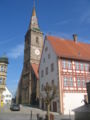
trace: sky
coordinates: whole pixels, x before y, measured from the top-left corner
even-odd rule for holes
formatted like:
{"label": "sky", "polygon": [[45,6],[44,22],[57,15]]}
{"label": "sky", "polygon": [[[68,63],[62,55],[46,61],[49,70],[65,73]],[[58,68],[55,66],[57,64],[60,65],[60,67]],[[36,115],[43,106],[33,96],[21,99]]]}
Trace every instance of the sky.
{"label": "sky", "polygon": [[[9,90],[14,94],[15,94],[21,74],[23,66],[24,50],[24,42],[25,38],[24,38],[29,26],[30,20],[32,13],[33,4],[33,0],[0,0],[0,55],[1,57],[4,53],[5,54],[8,56],[9,62],[8,67],[6,84]],[[39,24],[41,30],[44,34],[45,35],[49,34],[50,35],[56,36],[68,39],[73,39],[72,36],[73,34],[77,34],[78,36],[78,41],[88,43],[90,44],[90,0],[37,0],[35,1],[36,11],[37,15]]]}

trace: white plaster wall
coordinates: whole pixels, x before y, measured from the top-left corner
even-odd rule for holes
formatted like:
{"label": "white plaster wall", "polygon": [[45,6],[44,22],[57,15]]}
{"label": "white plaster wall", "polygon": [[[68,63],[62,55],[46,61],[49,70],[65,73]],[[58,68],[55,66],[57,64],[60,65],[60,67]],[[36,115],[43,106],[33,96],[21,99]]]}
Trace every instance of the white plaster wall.
{"label": "white plaster wall", "polygon": [[84,100],[84,95],[87,95],[84,93],[64,93],[63,97],[64,109],[64,114],[74,114],[74,112],[72,110],[83,105],[85,103],[81,100]]}
{"label": "white plaster wall", "polygon": [[[7,104],[7,101],[11,101],[8,103],[11,103],[12,98],[12,94],[10,92],[7,88],[8,87],[5,87],[5,91],[3,93],[4,98],[3,99],[3,103],[6,104]],[[7,96],[8,94],[8,98]]]}
{"label": "white plaster wall", "polygon": [[[40,93],[43,94],[44,97],[44,94],[42,90],[41,89],[42,84],[45,85],[47,81],[49,84],[51,84],[52,80],[54,80],[54,84],[57,86],[57,90],[59,88],[58,85],[59,87],[58,82],[58,72],[57,61],[57,57],[52,48],[49,42],[50,41],[45,40],[43,51],[40,65],[39,71],[40,85]],[[57,103],[58,113],[59,111],[59,102],[57,102],[58,101],[60,100],[58,100],[59,98],[60,97],[56,98],[55,102],[56,100]],[[54,63],[54,70],[52,73],[51,70],[51,63]],[[46,75],[45,70],[47,66],[48,68],[48,75]],[[41,71],[44,70],[44,77],[41,77]],[[48,48],[47,52],[45,52],[46,45]],[[50,54],[50,58],[48,60],[48,54]],[[40,103],[40,108],[41,106],[41,101]],[[44,59],[45,57],[45,61],[44,63]]]}

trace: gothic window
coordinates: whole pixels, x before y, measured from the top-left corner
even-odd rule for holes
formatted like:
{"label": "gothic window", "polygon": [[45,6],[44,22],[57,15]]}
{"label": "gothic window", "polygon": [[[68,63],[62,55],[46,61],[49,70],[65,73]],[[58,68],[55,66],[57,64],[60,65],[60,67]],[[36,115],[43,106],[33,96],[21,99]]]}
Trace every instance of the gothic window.
{"label": "gothic window", "polygon": [[51,72],[55,71],[54,70],[54,63],[52,63],[51,66]]}
{"label": "gothic window", "polygon": [[39,39],[40,38],[36,37],[36,43],[39,44]]}
{"label": "gothic window", "polygon": [[28,79],[28,76],[26,75],[24,75],[23,79],[24,81]]}

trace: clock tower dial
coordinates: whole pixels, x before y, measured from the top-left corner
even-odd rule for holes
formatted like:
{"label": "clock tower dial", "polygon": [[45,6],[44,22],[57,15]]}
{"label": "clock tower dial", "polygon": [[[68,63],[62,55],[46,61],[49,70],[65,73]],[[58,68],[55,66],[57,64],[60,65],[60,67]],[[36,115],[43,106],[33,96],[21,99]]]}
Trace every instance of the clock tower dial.
{"label": "clock tower dial", "polygon": [[42,49],[43,48],[39,47],[32,45],[31,47],[30,60],[30,61],[34,63],[38,63],[39,65],[41,55]]}
{"label": "clock tower dial", "polygon": [[39,49],[35,49],[35,53],[36,55],[40,55],[40,50]]}

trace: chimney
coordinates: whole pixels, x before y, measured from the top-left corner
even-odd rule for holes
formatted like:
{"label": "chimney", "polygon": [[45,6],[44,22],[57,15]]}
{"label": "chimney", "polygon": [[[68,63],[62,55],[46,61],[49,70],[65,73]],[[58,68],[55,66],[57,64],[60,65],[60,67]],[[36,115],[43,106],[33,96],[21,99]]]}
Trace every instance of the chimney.
{"label": "chimney", "polygon": [[76,44],[77,42],[77,34],[73,34],[73,39]]}

